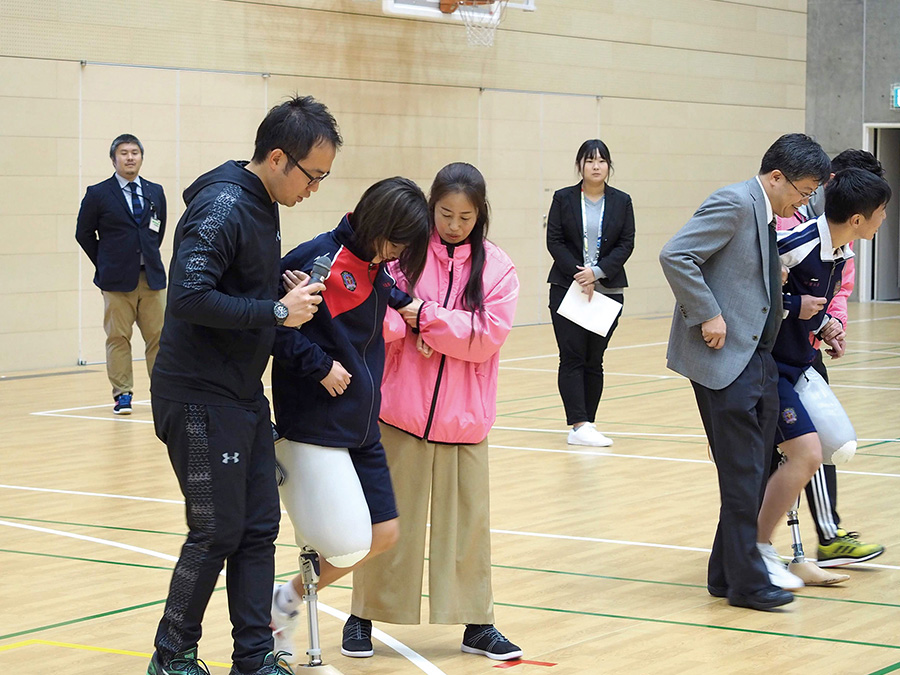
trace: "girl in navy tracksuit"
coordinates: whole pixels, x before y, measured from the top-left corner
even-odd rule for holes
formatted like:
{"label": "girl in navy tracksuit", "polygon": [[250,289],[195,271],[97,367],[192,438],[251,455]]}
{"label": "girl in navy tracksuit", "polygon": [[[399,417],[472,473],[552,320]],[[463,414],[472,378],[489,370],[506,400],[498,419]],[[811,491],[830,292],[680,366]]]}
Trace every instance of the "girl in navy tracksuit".
{"label": "girl in navy tracksuit", "polygon": [[[353,212],[344,216],[337,228],[295,248],[281,260],[287,286],[297,271],[310,272],[315,259],[326,254],[332,262],[321,304],[313,318],[299,329],[278,328],[273,352],[272,393],[279,439],[275,453],[284,476],[280,494],[293,524],[298,545],[310,545],[320,554],[320,588],[349,572],[363,560],[391,547],[398,536],[396,505],[378,426],[385,348],[382,330],[387,306],[402,307],[412,299],[397,289],[384,264],[396,258],[404,272],[417,278],[423,269],[431,227],[426,200],[420,188],[405,178],[390,178],[370,186]],[[296,654],[290,639],[303,591],[300,576],[278,588],[273,599],[273,626],[277,650]]]}

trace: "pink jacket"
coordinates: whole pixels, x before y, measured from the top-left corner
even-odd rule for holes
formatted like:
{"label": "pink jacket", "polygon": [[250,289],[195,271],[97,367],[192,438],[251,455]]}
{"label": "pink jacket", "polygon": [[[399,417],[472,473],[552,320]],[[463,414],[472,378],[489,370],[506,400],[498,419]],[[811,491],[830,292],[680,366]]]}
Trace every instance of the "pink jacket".
{"label": "pink jacket", "polygon": [[[846,330],[848,321],[847,302],[855,284],[855,258],[849,258],[843,266],[841,287],[832,300],[827,309],[827,314],[840,320]],[[790,229],[805,221],[795,216],[790,218],[776,217],[776,229],[781,230]],[[817,348],[819,341],[813,338],[813,343]],[[852,248],[852,241],[849,246]]]}
{"label": "pink jacket", "polygon": [[[416,287],[410,294],[425,301],[419,314],[419,331],[424,340],[434,351],[430,358],[423,357],[416,349],[417,337],[396,310],[389,308],[385,320],[386,358],[382,386],[381,420],[420,438],[442,443],[471,444],[483,441],[495,421],[499,352],[511,329],[520,285],[512,261],[499,247],[485,240],[484,293],[484,315],[480,318],[462,307],[464,291],[471,267],[469,244],[456,245],[452,259],[435,231],[430,242],[426,267]],[[408,283],[395,262],[388,267],[399,288],[408,292]],[[469,336],[474,324],[474,336]]]}

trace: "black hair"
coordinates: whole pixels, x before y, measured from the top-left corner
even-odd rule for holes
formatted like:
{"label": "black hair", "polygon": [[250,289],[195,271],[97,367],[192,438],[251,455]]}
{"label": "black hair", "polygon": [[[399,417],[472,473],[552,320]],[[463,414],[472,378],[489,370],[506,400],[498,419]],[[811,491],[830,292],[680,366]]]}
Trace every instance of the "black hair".
{"label": "black hair", "polygon": [[821,184],[828,180],[831,172],[831,161],[818,143],[808,135],[800,133],[784,134],[772,144],[763,156],[759,173],[766,174],[778,169],[789,181],[795,181],[806,178],[812,178]]}
{"label": "black hair", "polygon": [[825,214],[828,220],[837,223],[844,223],[857,213],[869,219],[877,208],[887,203],[891,197],[891,188],[885,180],[864,169],[851,167],[838,172],[825,186]]}
{"label": "black hair", "polygon": [[[343,143],[336,121],[324,104],[319,102],[310,96],[296,96],[272,108],[258,127],[252,161],[258,163],[264,162],[270,152],[276,149],[281,149],[297,162],[301,162],[315,146],[328,143],[337,150]],[[292,168],[290,160],[286,165],[285,170]]]}
{"label": "black hair", "polygon": [[836,173],[847,168],[856,168],[865,170],[883,179],[885,173],[881,163],[873,154],[867,151],[856,149],[847,149],[833,158],[831,164],[831,172]]}
{"label": "black hair", "polygon": [[402,244],[406,247],[397,260],[412,289],[424,269],[431,230],[428,205],[423,192],[413,181],[402,177],[393,177],[376,182],[365,191],[349,218],[353,231],[354,247],[365,260],[373,259],[385,243]]}
{"label": "black hair", "polygon": [[144,154],[144,147],[138,138],[131,134],[122,134],[115,138],[111,144],[109,153],[110,159],[114,159],[118,147],[123,144],[128,143],[134,143],[139,147],[142,158]]}
{"label": "black hair", "polygon": [[591,139],[584,142],[577,151],[575,163],[577,171],[581,174],[582,172],[584,161],[593,159],[598,156],[606,161],[609,166],[609,177],[613,174],[614,168],[610,153],[606,144],[601,139]]}
{"label": "black hair", "polygon": [[485,253],[484,242],[489,228],[490,214],[490,207],[487,199],[485,179],[479,170],[470,163],[457,162],[446,165],[438,172],[431,186],[428,204],[430,214],[433,219],[436,203],[449,194],[463,193],[476,210],[476,221],[467,240],[471,251],[470,255],[471,265],[469,278],[466,283],[463,299],[463,307],[473,313],[471,339],[474,335],[474,320],[476,313],[483,321],[484,307],[484,291],[482,278],[485,262]]}

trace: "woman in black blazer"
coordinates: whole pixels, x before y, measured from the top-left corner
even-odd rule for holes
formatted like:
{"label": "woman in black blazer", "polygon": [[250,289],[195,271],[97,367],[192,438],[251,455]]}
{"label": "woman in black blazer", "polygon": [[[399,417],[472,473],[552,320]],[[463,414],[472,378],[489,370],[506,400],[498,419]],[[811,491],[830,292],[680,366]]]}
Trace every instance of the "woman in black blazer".
{"label": "woman in black blazer", "polygon": [[609,150],[603,141],[596,139],[584,142],[576,154],[576,167],[583,179],[578,184],[555,191],[547,222],[547,247],[554,261],[548,277],[550,288],[549,306],[560,356],[558,375],[558,386],[571,430],[567,442],[576,445],[609,446],[613,441],[597,430],[593,422],[603,389],[603,355],[618,323],[618,317],[605,337],[589,331],[559,315],[557,311],[573,280],[577,281],[588,296],[600,292],[621,303],[627,282],[623,265],[633,252],[635,228],[632,201],[629,195],[608,185],[607,181],[613,169]]}

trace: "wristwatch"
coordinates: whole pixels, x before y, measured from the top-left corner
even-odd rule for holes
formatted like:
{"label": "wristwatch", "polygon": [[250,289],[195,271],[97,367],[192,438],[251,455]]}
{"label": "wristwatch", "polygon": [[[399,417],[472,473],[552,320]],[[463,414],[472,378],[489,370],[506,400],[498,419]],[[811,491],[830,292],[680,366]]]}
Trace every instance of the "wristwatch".
{"label": "wristwatch", "polygon": [[279,301],[274,302],[274,313],[275,321],[277,326],[283,326],[285,321],[289,315],[289,311],[286,305]]}

